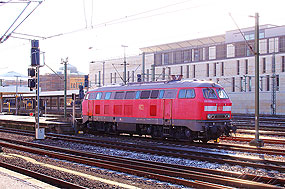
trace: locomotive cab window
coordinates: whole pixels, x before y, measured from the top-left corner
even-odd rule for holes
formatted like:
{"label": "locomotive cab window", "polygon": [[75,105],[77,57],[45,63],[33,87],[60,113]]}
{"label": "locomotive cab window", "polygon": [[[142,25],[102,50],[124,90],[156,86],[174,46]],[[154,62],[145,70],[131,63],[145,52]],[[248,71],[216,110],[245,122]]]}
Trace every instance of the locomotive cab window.
{"label": "locomotive cab window", "polygon": [[159,92],[159,90],[152,90],[151,93],[150,97],[151,99],[155,99],[158,98]]}
{"label": "locomotive cab window", "polygon": [[135,95],[135,91],[127,91],[125,97],[125,99],[135,99],[136,93]]}
{"label": "locomotive cab window", "polygon": [[160,90],[159,93],[159,99],[162,99],[164,95],[164,90]]}
{"label": "locomotive cab window", "polygon": [[89,98],[89,93],[87,93],[85,97],[85,100],[88,100]]}
{"label": "locomotive cab window", "polygon": [[96,100],[100,100],[102,96],[102,92],[98,92],[96,96]]}
{"label": "locomotive cab window", "polygon": [[106,100],[110,99],[111,95],[111,92],[106,92],[105,94],[105,98]]}
{"label": "locomotive cab window", "polygon": [[140,97],[140,95],[141,91],[137,91],[136,94],[135,99],[139,99]]}
{"label": "locomotive cab window", "polygon": [[96,96],[96,93],[89,93],[89,95],[88,99],[91,100],[95,100]]}
{"label": "locomotive cab window", "polygon": [[123,99],[124,97],[124,92],[116,92],[115,95],[115,99]]}
{"label": "locomotive cab window", "polygon": [[217,99],[217,96],[215,92],[212,88],[204,88],[203,90],[203,94],[204,98],[209,99]]}
{"label": "locomotive cab window", "polygon": [[195,98],[195,93],[194,89],[183,89],[179,91],[179,95],[178,98]]}
{"label": "locomotive cab window", "polygon": [[229,98],[225,90],[223,89],[216,89],[218,95],[220,99],[228,99]]}
{"label": "locomotive cab window", "polygon": [[163,98],[166,99],[175,99],[177,94],[177,90],[175,89],[171,89],[169,90],[165,90]]}
{"label": "locomotive cab window", "polygon": [[148,99],[150,96],[150,92],[152,91],[148,90],[146,91],[142,91],[140,97],[140,99]]}

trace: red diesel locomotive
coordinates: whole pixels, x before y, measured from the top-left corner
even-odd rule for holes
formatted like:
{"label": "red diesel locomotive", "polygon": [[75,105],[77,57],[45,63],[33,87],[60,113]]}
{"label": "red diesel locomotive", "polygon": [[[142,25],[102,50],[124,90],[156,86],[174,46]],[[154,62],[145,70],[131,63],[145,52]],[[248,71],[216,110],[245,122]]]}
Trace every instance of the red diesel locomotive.
{"label": "red diesel locomotive", "polygon": [[123,86],[114,86],[100,87],[94,90],[87,92],[82,104],[82,108],[83,126],[95,131],[102,131],[108,133],[124,133],[144,135],[150,135],[154,138],[172,138],[180,140],[199,140],[206,142],[212,139],[218,139],[222,134],[229,135],[231,129],[231,109],[232,103],[224,89],[219,85],[215,83],[207,81],[187,80],[179,81],[155,82],[145,83],[134,83]]}

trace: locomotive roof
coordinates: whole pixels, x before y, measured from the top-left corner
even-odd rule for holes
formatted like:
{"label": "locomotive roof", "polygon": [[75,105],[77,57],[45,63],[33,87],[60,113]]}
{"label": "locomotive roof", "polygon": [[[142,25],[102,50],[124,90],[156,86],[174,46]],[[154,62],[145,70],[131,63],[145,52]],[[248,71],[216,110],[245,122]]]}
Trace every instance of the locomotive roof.
{"label": "locomotive roof", "polygon": [[138,83],[130,83],[126,85],[118,86],[119,85],[109,86],[99,87],[91,91],[107,91],[126,90],[135,90],[158,89],[174,88],[193,87],[217,87],[221,88],[221,86],[220,85],[210,81],[192,80],[182,80],[180,81],[172,81],[158,82]]}

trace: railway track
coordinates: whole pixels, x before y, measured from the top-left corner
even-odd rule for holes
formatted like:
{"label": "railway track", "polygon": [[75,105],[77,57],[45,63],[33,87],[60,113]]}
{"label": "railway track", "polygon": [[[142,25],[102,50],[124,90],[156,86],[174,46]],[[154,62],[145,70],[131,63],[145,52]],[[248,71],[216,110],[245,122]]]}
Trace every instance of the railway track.
{"label": "railway track", "polygon": [[[174,165],[163,163],[119,157],[112,156],[67,149],[39,144],[8,139],[1,138],[0,146],[14,149],[47,156],[54,158],[66,160],[79,163],[127,173],[150,178],[196,188],[225,188],[229,187],[250,188],[259,188],[263,187],[270,188],[275,188],[284,186],[285,180],[281,179],[251,175],[220,171],[179,165]],[[253,181],[254,179],[258,179],[258,181]]]}
{"label": "railway track", "polygon": [[[162,144],[155,144],[151,143],[148,145],[145,144],[143,145],[136,143],[135,146],[133,142],[127,142],[113,141],[104,139],[86,138],[64,135],[52,134],[46,135],[53,140],[61,140],[70,142],[103,147],[106,148],[111,148],[121,150],[133,151],[138,152],[166,156],[196,160],[205,161],[215,163],[246,166],[257,168],[260,168],[261,164],[264,169],[280,171],[281,172],[285,172],[285,162],[276,161],[259,158],[246,157],[234,155],[233,153],[227,154],[223,154],[208,150],[213,148],[226,150],[233,151],[239,151],[251,153],[276,155],[281,155],[285,156],[285,154],[282,150],[265,148],[257,148],[245,146],[228,145],[212,144],[207,145],[197,144],[190,144],[183,147],[168,147]],[[191,146],[208,148],[203,150],[199,149],[190,149]],[[12,132],[17,133],[17,130]]]}
{"label": "railway track", "polygon": [[0,162],[0,167],[3,167],[10,170],[26,175],[41,181],[47,183],[48,183],[54,186],[62,188],[79,189],[83,189],[86,187],[79,186],[79,185],[55,178],[41,173],[28,170],[29,169],[22,168],[18,166],[13,165],[2,162]]}

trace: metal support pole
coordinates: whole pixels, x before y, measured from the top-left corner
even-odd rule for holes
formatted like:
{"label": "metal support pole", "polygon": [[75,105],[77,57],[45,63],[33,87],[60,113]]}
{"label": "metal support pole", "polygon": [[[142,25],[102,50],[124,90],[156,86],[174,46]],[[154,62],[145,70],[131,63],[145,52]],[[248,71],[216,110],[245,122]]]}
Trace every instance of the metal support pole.
{"label": "metal support pole", "polygon": [[155,65],[153,65],[155,64],[151,65],[152,69],[152,80],[154,83],[155,79]]}
{"label": "metal support pole", "polygon": [[99,71],[98,76],[98,81],[99,79],[98,86],[99,87],[101,87],[101,71]]}
{"label": "metal support pole", "polygon": [[64,118],[68,117],[67,116],[67,67],[68,59],[67,57],[65,61],[62,60],[62,64],[64,64]]}
{"label": "metal support pole", "polygon": [[102,65],[103,63],[103,69],[102,82],[103,87],[105,84],[105,61],[103,61]]}
{"label": "metal support pole", "polygon": [[142,56],[142,82],[146,81],[145,80],[145,54],[143,51]]}
{"label": "metal support pole", "polygon": [[36,85],[36,109],[35,117],[36,125],[35,123],[36,130],[35,128],[36,132],[36,139],[44,139],[45,135],[44,137],[44,128],[41,128],[40,130],[39,124],[40,120],[39,122],[40,114],[40,97],[39,93],[40,93],[39,89],[40,77],[40,73],[39,71],[40,65],[37,65],[36,68],[36,76],[37,80]]}
{"label": "metal support pole", "polygon": [[276,82],[276,69],[275,54],[275,38],[274,41],[274,49],[272,57],[272,98],[271,111],[272,115],[276,115],[276,87],[277,89]]}
{"label": "metal support pole", "polygon": [[16,91],[15,104],[16,105],[15,114],[18,115],[18,97],[17,99],[18,95],[18,77],[20,76],[16,76]]}
{"label": "metal support pole", "polygon": [[129,46],[122,45],[122,46],[124,49],[124,65],[123,63],[124,67],[124,71],[123,80],[125,86],[127,82],[127,68],[126,55],[125,48]]}
{"label": "metal support pole", "polygon": [[263,141],[259,139],[259,15],[257,12],[255,15],[255,54],[255,129],[256,131],[254,140],[250,141],[249,145],[260,147],[265,145]]}

